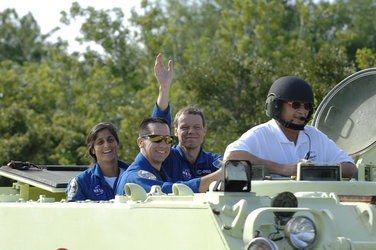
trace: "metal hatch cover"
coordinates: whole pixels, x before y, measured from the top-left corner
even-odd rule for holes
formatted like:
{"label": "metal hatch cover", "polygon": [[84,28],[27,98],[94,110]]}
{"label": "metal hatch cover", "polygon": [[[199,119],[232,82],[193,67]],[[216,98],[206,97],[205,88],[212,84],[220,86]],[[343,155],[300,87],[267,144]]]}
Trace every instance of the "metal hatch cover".
{"label": "metal hatch cover", "polygon": [[8,166],[2,166],[0,169],[0,175],[10,179],[22,182],[54,193],[57,192],[65,192],[65,189],[70,179],[77,175],[84,170],[87,166],[41,166],[43,169],[31,168],[27,170],[22,170],[14,169]]}
{"label": "metal hatch cover", "polygon": [[353,157],[360,155],[373,148],[376,144],[376,68],[370,68],[355,73],[346,78],[334,87],[323,100],[318,107],[313,118],[312,125],[323,132],[348,154]]}

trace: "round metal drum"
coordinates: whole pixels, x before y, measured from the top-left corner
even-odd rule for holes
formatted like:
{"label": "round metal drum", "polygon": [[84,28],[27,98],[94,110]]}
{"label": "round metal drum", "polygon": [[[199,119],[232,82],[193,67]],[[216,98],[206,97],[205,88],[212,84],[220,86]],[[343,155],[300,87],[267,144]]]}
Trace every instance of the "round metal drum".
{"label": "round metal drum", "polygon": [[315,113],[312,124],[327,135],[331,139],[336,143],[338,147],[342,149],[348,154],[354,157],[359,155],[373,148],[376,144],[376,68],[370,68],[353,74],[342,81],[332,89],[320,104]]}

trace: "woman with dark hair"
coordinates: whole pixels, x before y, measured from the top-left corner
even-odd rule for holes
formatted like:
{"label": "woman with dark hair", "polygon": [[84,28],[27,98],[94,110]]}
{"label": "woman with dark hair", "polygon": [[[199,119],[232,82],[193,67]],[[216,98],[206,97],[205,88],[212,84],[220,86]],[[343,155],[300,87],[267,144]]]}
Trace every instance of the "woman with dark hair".
{"label": "woman with dark hair", "polygon": [[118,155],[119,139],[114,126],[110,123],[100,123],[92,128],[87,138],[87,152],[91,157],[92,167],[86,170],[70,180],[66,190],[67,200],[69,201],[84,200],[88,199],[93,200],[109,200],[115,198],[115,193],[120,175],[127,169],[129,165],[122,161],[118,160]]}

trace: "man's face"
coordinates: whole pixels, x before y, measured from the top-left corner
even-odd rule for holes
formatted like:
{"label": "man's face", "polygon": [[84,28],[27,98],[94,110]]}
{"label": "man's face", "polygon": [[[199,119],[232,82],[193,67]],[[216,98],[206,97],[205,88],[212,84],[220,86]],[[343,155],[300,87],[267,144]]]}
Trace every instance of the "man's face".
{"label": "man's face", "polygon": [[203,142],[206,132],[206,127],[203,127],[203,123],[202,119],[200,115],[188,114],[182,114],[178,119],[178,125],[175,129],[175,136],[177,136],[179,140],[179,145],[184,148],[191,149],[195,149],[202,146],[201,145]]}
{"label": "man's face", "polygon": [[[138,144],[140,148],[141,152],[153,167],[158,168],[161,166],[162,162],[166,159],[170,152],[170,148],[171,144],[168,144],[163,140],[159,142],[153,142],[147,138],[138,138]],[[167,124],[156,123],[152,123],[148,125],[150,130],[150,135],[170,136],[170,132],[169,128]]]}
{"label": "man's face", "polygon": [[282,105],[281,114],[281,118],[286,121],[288,122],[292,122],[294,124],[302,125],[306,122],[305,121],[300,119],[301,118],[307,118],[308,115],[311,108],[312,108],[310,104],[296,101],[283,101]]}

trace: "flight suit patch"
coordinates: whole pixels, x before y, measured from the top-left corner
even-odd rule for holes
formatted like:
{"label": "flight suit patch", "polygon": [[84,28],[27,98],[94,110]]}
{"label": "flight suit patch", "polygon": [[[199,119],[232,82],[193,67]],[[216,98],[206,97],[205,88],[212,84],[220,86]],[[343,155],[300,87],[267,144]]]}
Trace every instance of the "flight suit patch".
{"label": "flight suit patch", "polygon": [[138,172],[138,176],[142,178],[153,180],[157,180],[156,176],[153,174],[147,171],[143,170],[139,170]]}

